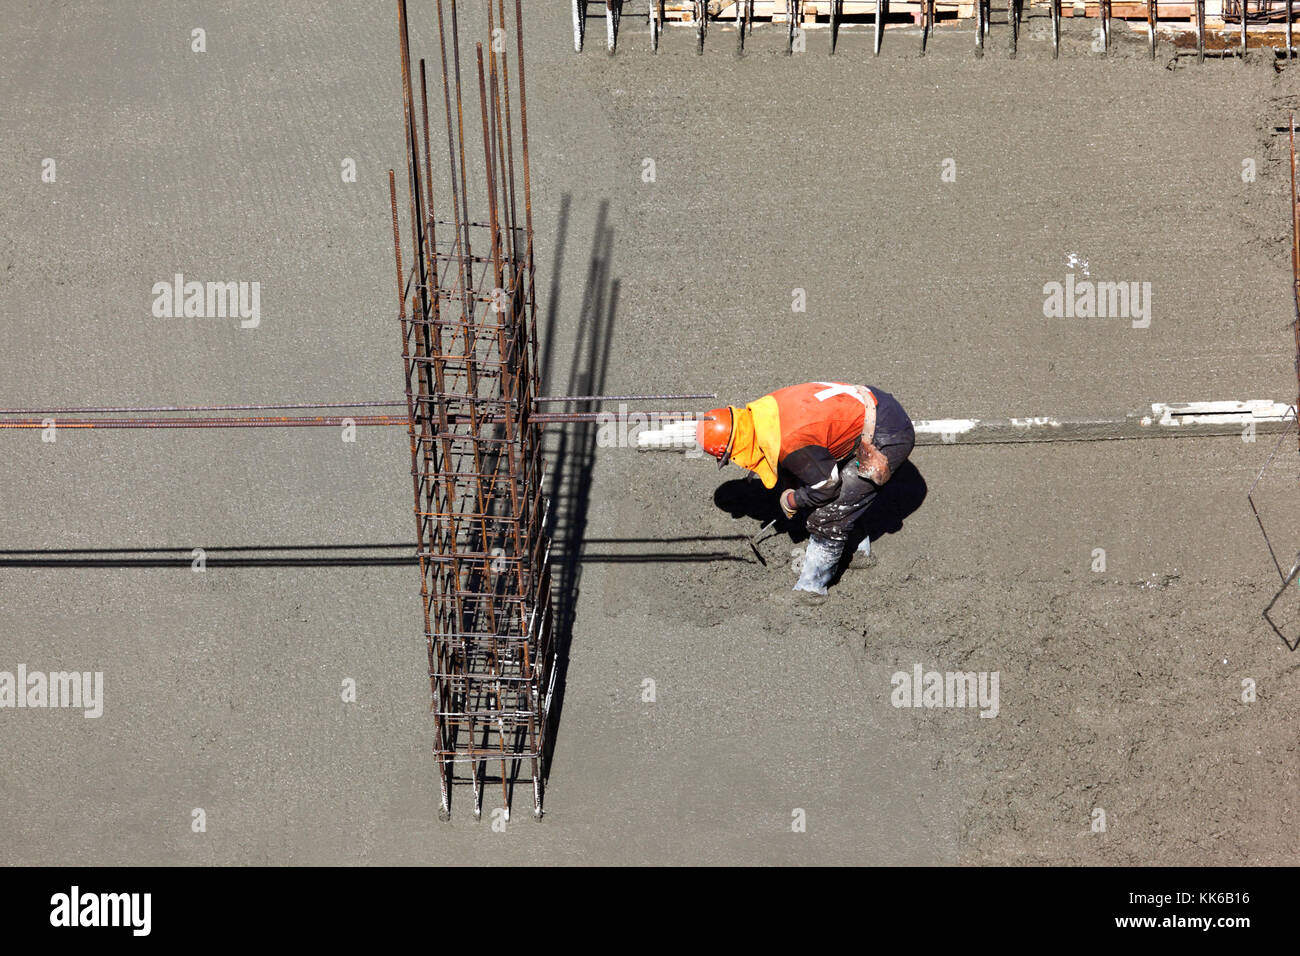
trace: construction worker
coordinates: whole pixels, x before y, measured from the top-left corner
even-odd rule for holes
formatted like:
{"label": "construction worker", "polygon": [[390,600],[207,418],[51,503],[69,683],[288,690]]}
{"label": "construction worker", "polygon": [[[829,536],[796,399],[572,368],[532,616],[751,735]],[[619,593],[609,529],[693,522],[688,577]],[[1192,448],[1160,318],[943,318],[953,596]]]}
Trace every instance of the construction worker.
{"label": "construction worker", "polygon": [[[878,388],[834,382],[813,382],[782,388],[744,406],[714,409],[696,424],[696,441],[723,466],[731,462],[754,473],[768,490],[775,488],[780,478],[785,486],[778,499],[787,519],[805,511],[809,537],[804,562],[793,592],[798,603],[821,604],[854,526],[864,516],[881,488],[909,456],[916,438],[912,422],[896,398]],[[870,566],[870,537],[864,536],[852,559],[854,565]]]}

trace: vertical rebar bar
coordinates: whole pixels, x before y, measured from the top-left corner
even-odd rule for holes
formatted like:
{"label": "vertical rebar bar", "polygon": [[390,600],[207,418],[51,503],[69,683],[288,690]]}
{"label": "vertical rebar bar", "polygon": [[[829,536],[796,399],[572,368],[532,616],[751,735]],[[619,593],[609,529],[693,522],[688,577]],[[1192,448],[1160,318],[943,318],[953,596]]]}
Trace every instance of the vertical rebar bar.
{"label": "vertical rebar bar", "polygon": [[[522,255],[517,245],[518,216],[514,164],[513,128],[510,92],[508,58],[503,49],[499,58],[499,71],[501,78],[504,102],[504,118],[498,125],[504,122],[507,181],[509,186],[508,203],[508,223],[509,251],[512,261],[521,260]],[[498,7],[502,30],[505,26],[505,0],[498,0]],[[495,41],[492,48],[495,52]]]}
{"label": "vertical rebar bar", "polygon": [[1286,50],[1288,61],[1294,57],[1293,38],[1293,4],[1294,0],[1286,0]]}
{"label": "vertical rebar bar", "polygon": [[1197,44],[1197,58],[1200,63],[1204,63],[1205,47],[1206,13],[1205,0],[1196,0]]}
{"label": "vertical rebar bar", "polygon": [[424,235],[423,198],[421,194],[418,146],[418,141],[410,71],[410,57],[406,0],[398,0],[399,32],[405,133],[407,146],[407,159],[410,196],[410,211],[412,240],[416,253],[415,257],[419,271],[419,285],[421,297],[421,308],[427,310],[428,304],[425,291],[426,281],[426,260],[424,256]]}

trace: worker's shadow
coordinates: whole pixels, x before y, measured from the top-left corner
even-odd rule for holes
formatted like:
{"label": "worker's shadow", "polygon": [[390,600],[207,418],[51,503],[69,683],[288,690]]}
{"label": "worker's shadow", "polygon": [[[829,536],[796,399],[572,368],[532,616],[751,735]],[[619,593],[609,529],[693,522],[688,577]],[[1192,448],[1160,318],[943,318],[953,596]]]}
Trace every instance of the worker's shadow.
{"label": "worker's shadow", "polygon": [[[854,528],[845,551],[845,562],[865,536],[873,542],[885,535],[901,532],[905,519],[919,510],[927,495],[928,487],[918,468],[909,460],[904,463],[883,487],[867,512]],[[792,519],[785,519],[778,504],[778,489],[767,490],[756,477],[727,480],[715,490],[714,504],[733,518],[748,518],[763,524],[777,518],[776,530],[788,534],[795,543],[805,541],[808,536],[802,515]]]}

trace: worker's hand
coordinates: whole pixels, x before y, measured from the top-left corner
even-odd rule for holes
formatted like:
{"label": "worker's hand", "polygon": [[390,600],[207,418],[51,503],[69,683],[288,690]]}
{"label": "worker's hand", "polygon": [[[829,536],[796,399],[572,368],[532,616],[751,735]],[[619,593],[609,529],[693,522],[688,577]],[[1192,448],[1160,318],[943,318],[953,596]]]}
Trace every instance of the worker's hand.
{"label": "worker's hand", "polygon": [[793,519],[798,511],[798,507],[795,502],[794,491],[791,489],[786,489],[779,497],[780,506],[787,519]]}
{"label": "worker's hand", "polygon": [[891,474],[889,463],[885,456],[872,444],[864,443],[859,450],[858,459],[858,472],[861,477],[879,486],[887,482]]}

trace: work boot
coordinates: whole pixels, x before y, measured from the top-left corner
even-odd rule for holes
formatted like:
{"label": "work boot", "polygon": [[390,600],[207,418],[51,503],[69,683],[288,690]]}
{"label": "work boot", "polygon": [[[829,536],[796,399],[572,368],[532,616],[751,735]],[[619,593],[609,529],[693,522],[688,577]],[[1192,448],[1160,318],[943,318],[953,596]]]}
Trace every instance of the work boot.
{"label": "work boot", "polygon": [[801,573],[793,589],[800,603],[809,604],[820,604],[826,598],[827,586],[833,575],[843,551],[844,543],[831,541],[814,536],[809,536]]}
{"label": "work boot", "polygon": [[790,593],[791,595],[790,602],[796,606],[815,607],[820,606],[826,602],[827,596],[825,592],[820,593],[795,588]]}
{"label": "work boot", "polygon": [[827,601],[827,594],[799,589],[790,589],[783,587],[779,587],[770,593],[770,601],[775,605],[781,607],[818,607]]}
{"label": "work boot", "polygon": [[851,557],[848,567],[853,570],[865,570],[875,567],[878,562],[877,557],[872,553],[870,538],[865,536]]}

